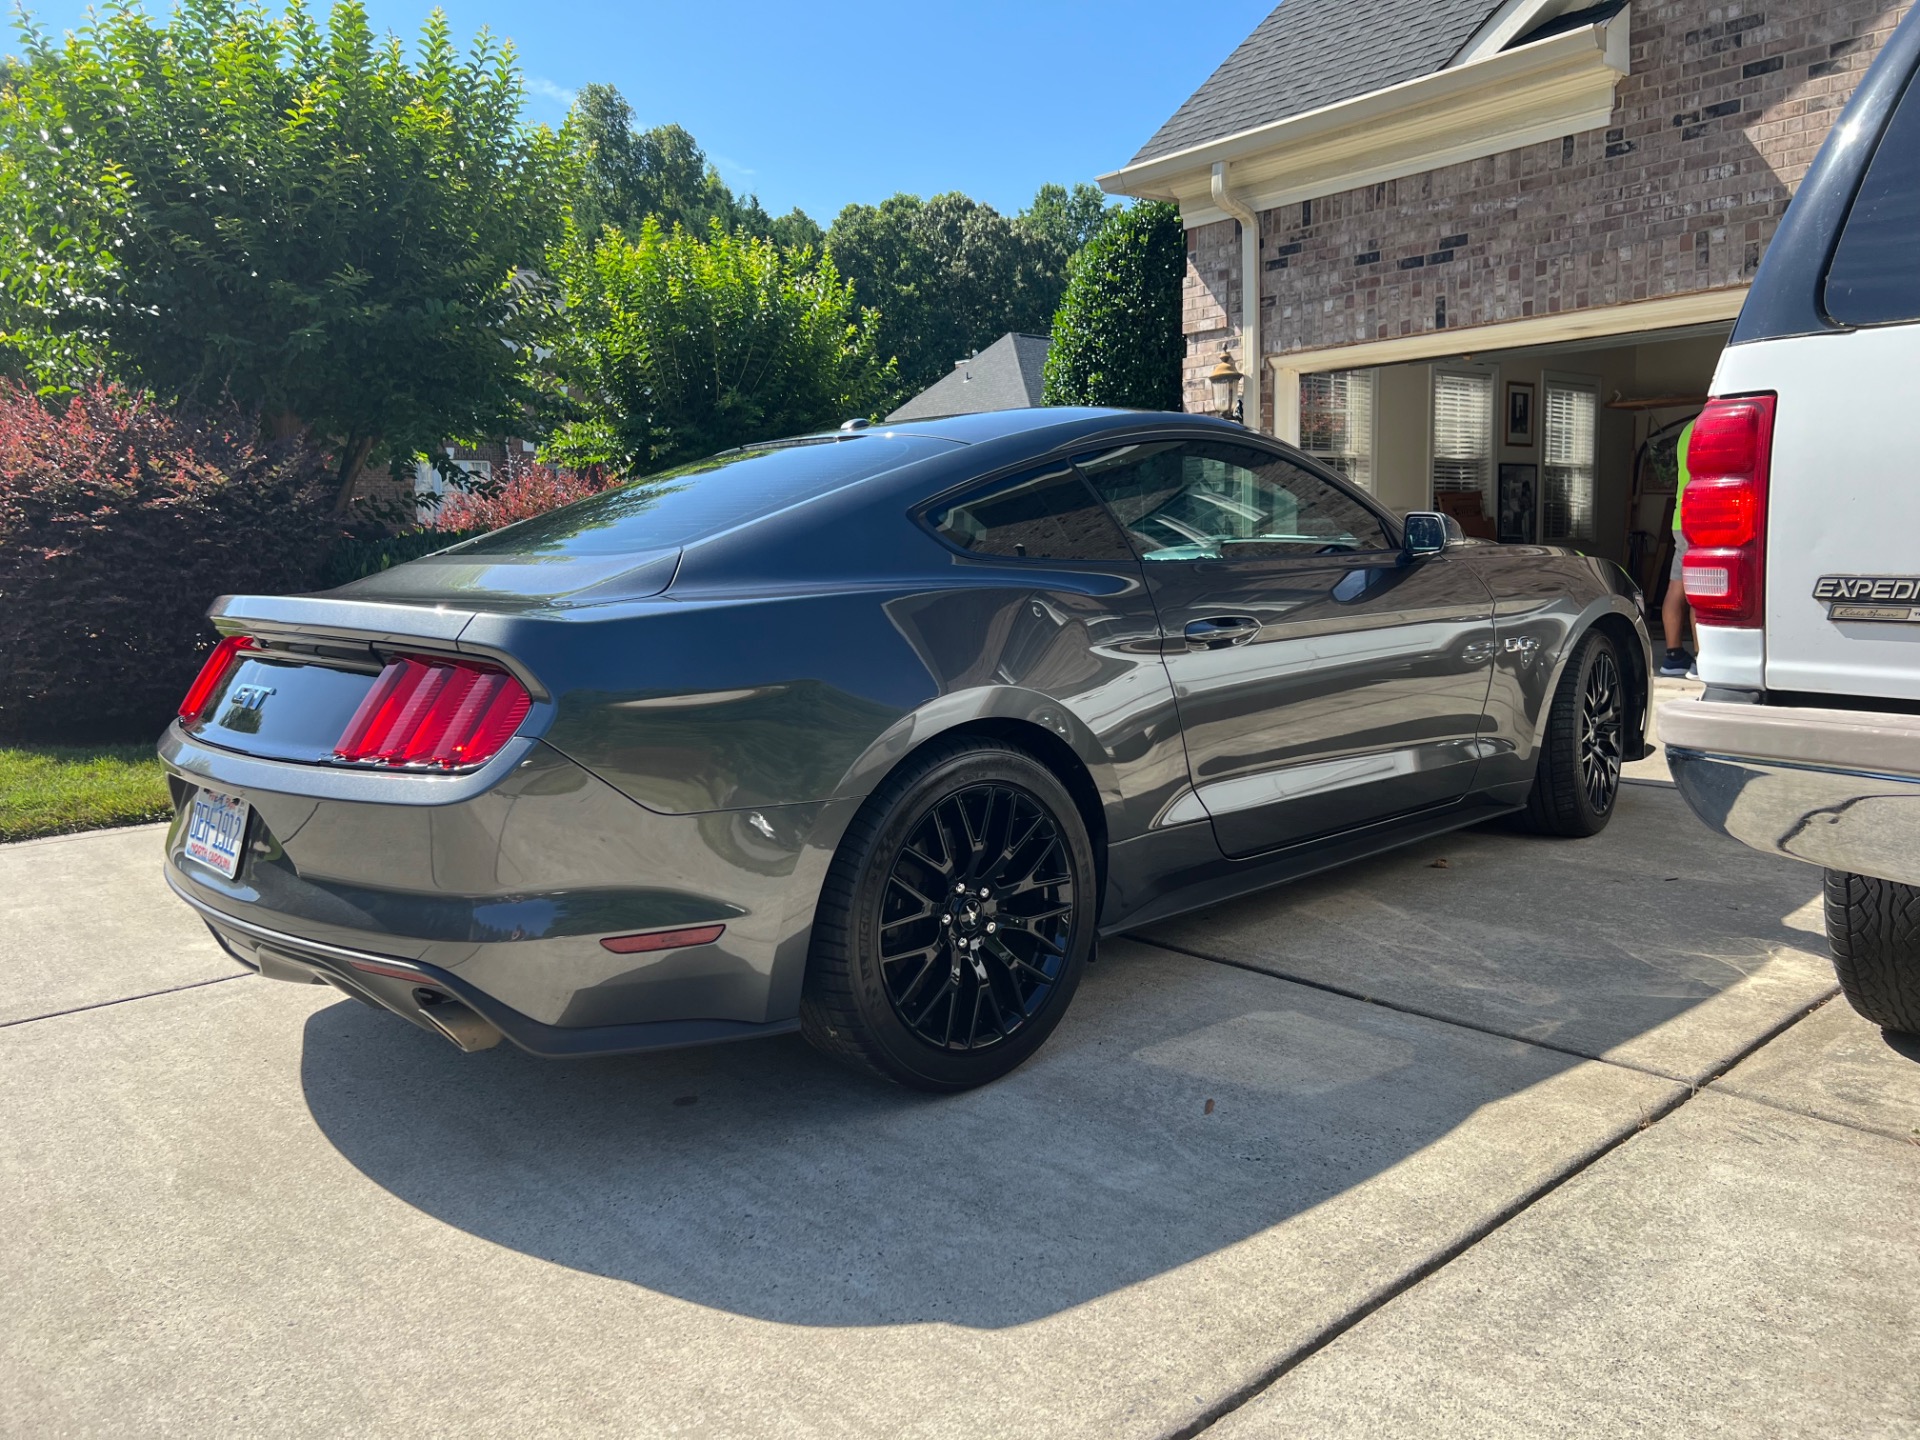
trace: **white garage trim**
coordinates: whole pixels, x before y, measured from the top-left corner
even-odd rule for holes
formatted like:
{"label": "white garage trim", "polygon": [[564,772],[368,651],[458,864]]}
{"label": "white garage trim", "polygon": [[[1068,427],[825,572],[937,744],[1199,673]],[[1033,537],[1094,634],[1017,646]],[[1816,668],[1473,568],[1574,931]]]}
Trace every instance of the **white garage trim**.
{"label": "white garage trim", "polygon": [[1178,201],[1187,228],[1228,218],[1210,191],[1214,165],[1231,164],[1236,197],[1256,210],[1338,192],[1605,126],[1611,117],[1616,84],[1629,69],[1628,18],[1624,11],[1612,19],[1466,63],[1098,177],[1108,192]]}

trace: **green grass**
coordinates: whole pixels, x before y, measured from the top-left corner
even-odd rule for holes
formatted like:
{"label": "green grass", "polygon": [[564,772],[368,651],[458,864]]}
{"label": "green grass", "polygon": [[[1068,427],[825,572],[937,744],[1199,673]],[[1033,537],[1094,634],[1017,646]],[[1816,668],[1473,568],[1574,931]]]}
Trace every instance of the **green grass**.
{"label": "green grass", "polygon": [[135,824],[167,818],[171,811],[164,772],[150,744],[81,747],[51,746],[0,747],[0,842],[106,827]]}

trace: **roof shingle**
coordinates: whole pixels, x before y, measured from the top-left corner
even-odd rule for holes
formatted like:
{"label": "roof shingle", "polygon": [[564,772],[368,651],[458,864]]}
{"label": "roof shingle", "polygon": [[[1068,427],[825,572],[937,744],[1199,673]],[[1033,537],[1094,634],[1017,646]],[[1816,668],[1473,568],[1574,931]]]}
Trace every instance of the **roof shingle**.
{"label": "roof shingle", "polygon": [[1042,404],[1043,368],[1050,344],[1049,338],[1011,331],[956,367],[887,416],[886,421],[906,421],[1038,406]]}
{"label": "roof shingle", "polygon": [[1130,163],[1135,165],[1438,71],[1445,66],[1498,6],[1498,0],[1284,0],[1146,143]]}

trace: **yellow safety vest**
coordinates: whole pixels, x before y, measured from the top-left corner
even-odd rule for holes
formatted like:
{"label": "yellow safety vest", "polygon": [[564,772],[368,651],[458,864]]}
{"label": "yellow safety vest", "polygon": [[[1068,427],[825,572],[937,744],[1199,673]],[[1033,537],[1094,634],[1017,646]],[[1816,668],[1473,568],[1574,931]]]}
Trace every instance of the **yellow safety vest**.
{"label": "yellow safety vest", "polygon": [[1688,462],[1688,450],[1695,422],[1689,421],[1680,434],[1676,447],[1677,482],[1671,526],[1676,533],[1682,531],[1682,497],[1691,477]]}

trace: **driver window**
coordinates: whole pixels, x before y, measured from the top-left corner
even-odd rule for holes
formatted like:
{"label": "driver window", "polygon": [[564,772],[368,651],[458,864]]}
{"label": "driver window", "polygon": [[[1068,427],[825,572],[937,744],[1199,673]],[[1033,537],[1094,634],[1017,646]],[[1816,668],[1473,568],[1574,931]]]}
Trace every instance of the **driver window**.
{"label": "driver window", "polygon": [[1258,450],[1214,442],[1162,441],[1121,446],[1076,462],[1115,513],[1144,560],[1281,558],[1391,550],[1380,520],[1370,510],[1328,482],[1281,457]]}

